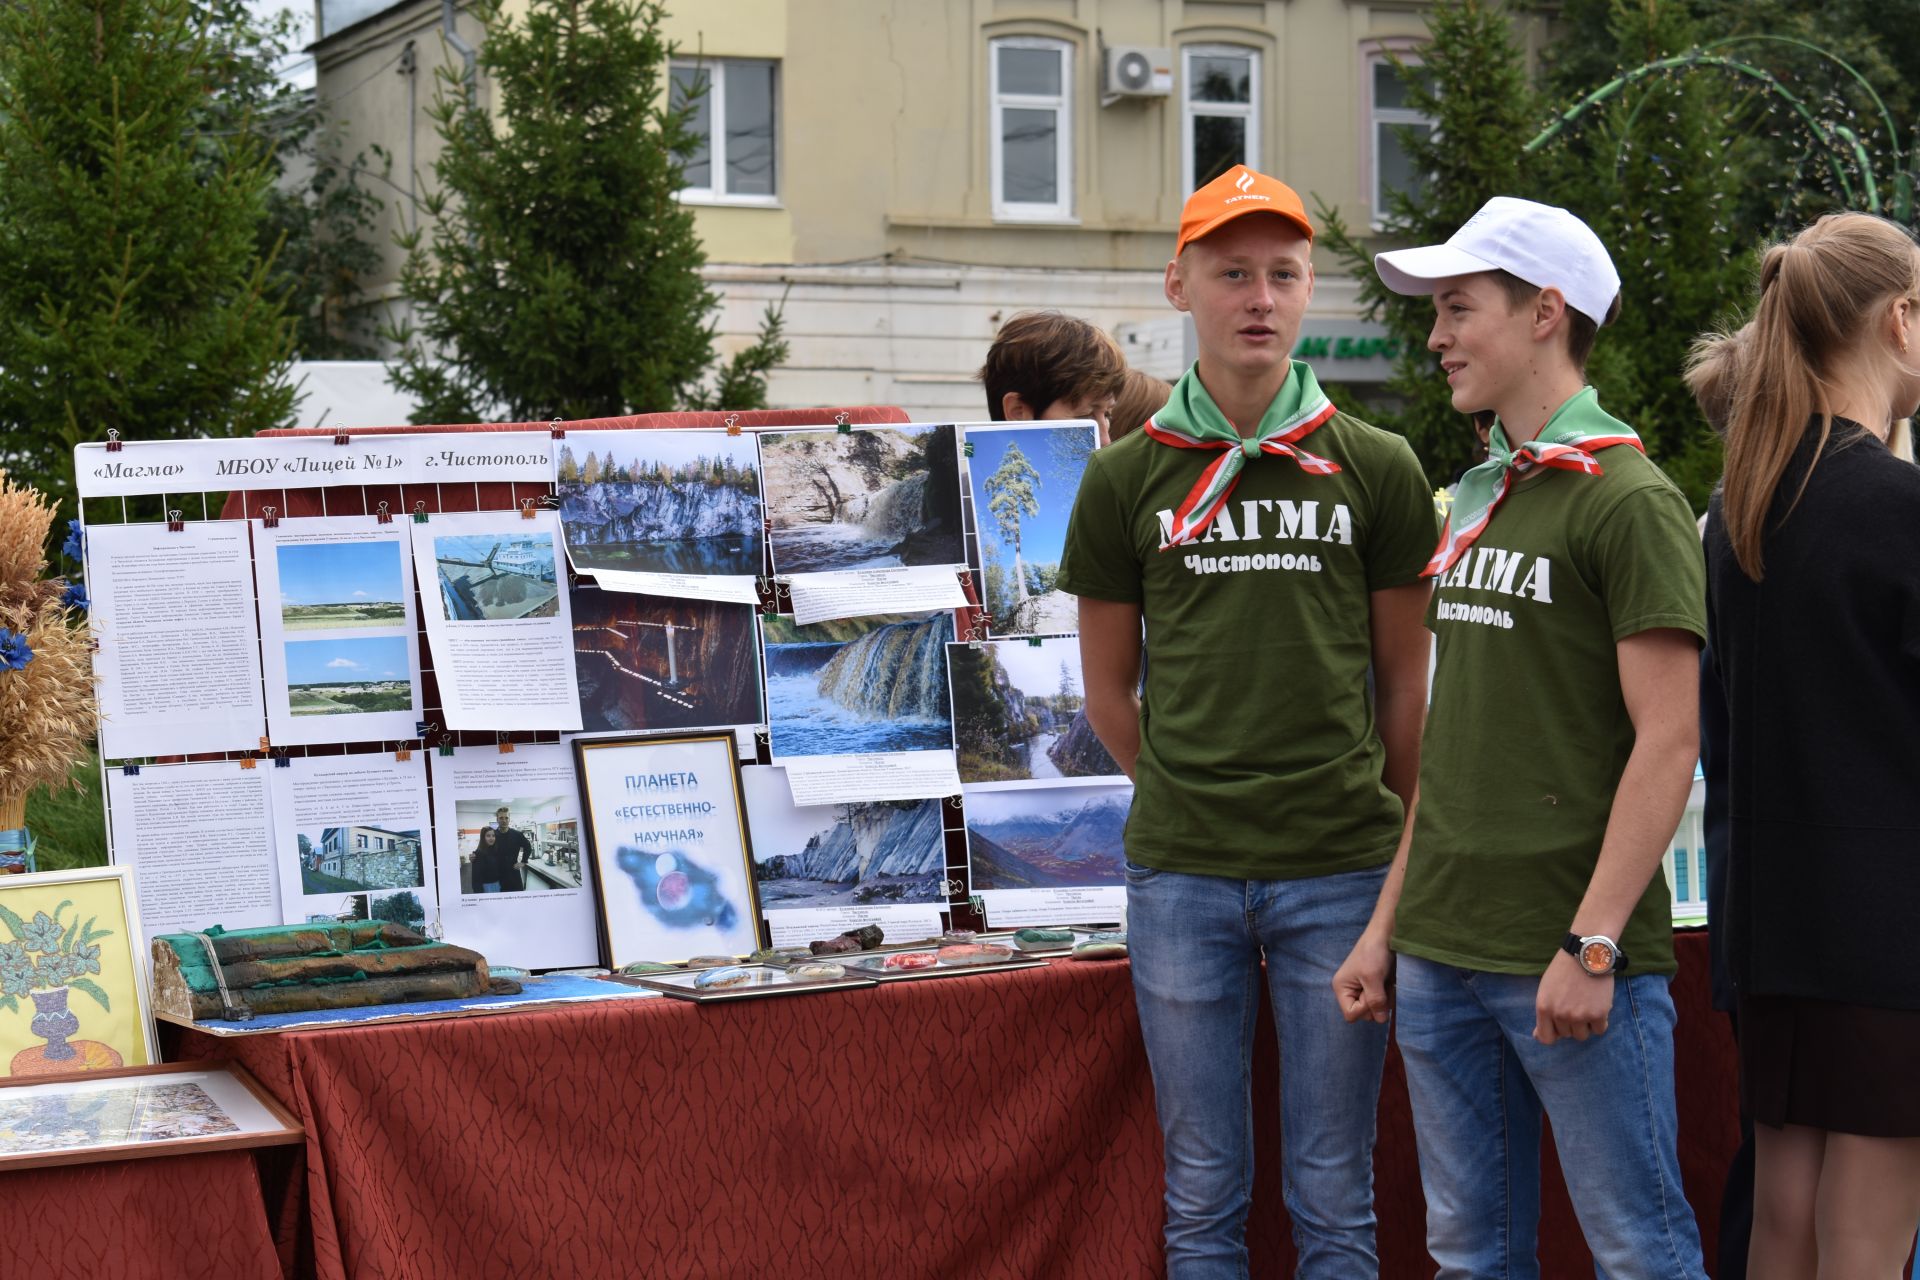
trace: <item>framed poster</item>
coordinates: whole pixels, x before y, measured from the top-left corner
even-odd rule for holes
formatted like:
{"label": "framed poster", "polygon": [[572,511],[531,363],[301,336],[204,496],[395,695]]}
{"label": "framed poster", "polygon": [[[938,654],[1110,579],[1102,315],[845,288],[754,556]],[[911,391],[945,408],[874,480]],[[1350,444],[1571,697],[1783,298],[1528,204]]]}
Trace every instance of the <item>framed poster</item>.
{"label": "framed poster", "polygon": [[150,1013],[145,958],[130,868],[112,867],[48,872],[0,878],[0,1078],[32,1077],[148,1065],[159,1059]]}
{"label": "framed poster", "polygon": [[575,739],[573,746],[605,955],[614,969],[639,960],[678,963],[699,955],[746,955],[760,947],[759,913],[734,734],[727,731],[673,736]]}
{"label": "framed poster", "polygon": [[303,1126],[238,1065],[193,1062],[108,1070],[42,1081],[27,1078],[0,1082],[0,1171],[294,1143],[303,1140]]}

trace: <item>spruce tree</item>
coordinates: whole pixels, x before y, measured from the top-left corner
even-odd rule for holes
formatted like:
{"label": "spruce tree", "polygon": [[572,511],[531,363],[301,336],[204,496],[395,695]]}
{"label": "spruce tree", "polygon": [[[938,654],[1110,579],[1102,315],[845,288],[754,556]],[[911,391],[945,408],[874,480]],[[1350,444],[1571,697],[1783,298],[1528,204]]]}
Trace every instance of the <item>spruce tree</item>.
{"label": "spruce tree", "polygon": [[0,466],[51,495],[71,497],[71,446],[117,429],[126,439],[241,434],[288,423],[295,393],[287,378],[292,329],[259,239],[273,174],[269,151],[251,129],[207,129],[209,103],[221,93],[222,53],[207,10],[189,0],[10,0],[0,6],[0,439]]}
{"label": "spruce tree", "polygon": [[[1400,245],[1443,242],[1492,195],[1524,194],[1545,200],[1547,160],[1524,153],[1524,145],[1538,131],[1544,114],[1504,11],[1485,0],[1438,0],[1428,15],[1432,41],[1421,50],[1424,75],[1403,74],[1409,106],[1437,122],[1430,137],[1408,132],[1402,137],[1413,169],[1428,176],[1419,191],[1390,196],[1381,239]],[[1349,229],[1340,212],[1321,201],[1318,212],[1326,228],[1322,242],[1360,283],[1360,303],[1370,317],[1382,322],[1402,348],[1385,390],[1391,399],[1367,410],[1378,424],[1405,434],[1436,487],[1446,485],[1471,458],[1475,438],[1469,420],[1451,407],[1448,388],[1426,343],[1434,317],[1430,298],[1394,295],[1383,287],[1371,263],[1377,245]]]}
{"label": "spruce tree", "polygon": [[[478,59],[491,85],[492,102],[480,102],[456,69],[442,69],[432,113],[445,146],[434,167],[439,187],[422,200],[432,230],[402,240],[409,253],[400,279],[415,316],[386,334],[405,349],[392,381],[421,401],[416,421],[593,417],[673,408],[705,401],[702,381],[713,361],[715,297],[699,275],[704,259],[690,208],[677,201],[683,163],[697,142],[689,130],[693,102],[667,91],[667,67],[675,49],[661,34],[661,0],[531,0],[512,18],[499,0],[486,0],[474,7],[488,31]],[[775,319],[755,345],[720,371],[718,388],[743,409],[765,392],[756,376],[785,356]]]}

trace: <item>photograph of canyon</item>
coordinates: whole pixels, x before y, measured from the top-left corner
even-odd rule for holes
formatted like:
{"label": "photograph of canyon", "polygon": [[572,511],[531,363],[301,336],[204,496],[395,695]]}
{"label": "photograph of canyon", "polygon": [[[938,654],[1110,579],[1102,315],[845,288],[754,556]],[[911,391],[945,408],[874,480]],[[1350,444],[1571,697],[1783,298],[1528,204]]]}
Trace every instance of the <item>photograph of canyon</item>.
{"label": "photograph of canyon", "polygon": [[775,573],[784,574],[965,563],[956,429],[943,425],[761,433],[758,438]]}
{"label": "photograph of canyon", "polygon": [[571,591],[576,673],[585,732],[725,727],[762,722],[754,606],[685,600],[610,591],[582,584]]}
{"label": "photograph of canyon", "polygon": [[947,649],[958,769],[963,784],[1056,785],[1073,779],[1124,776],[1094,732],[1085,712],[1078,639],[1067,636],[1028,640],[994,640],[977,645],[951,644]]}
{"label": "photograph of canyon", "polygon": [[941,801],[936,799],[795,807],[783,769],[755,766],[741,770],[762,910],[944,902],[945,860]]}
{"label": "photograph of canyon", "polygon": [[571,440],[560,445],[556,469],[556,491],[568,553],[576,569],[708,575],[759,575],[764,565],[758,465],[754,441],[747,435],[729,437],[721,431],[640,430],[581,433],[579,451]]}
{"label": "photograph of canyon", "polygon": [[952,747],[945,649],[954,636],[952,614],[938,612],[921,615],[885,615],[796,626],[788,615],[763,616],[768,722],[772,757],[936,750]]}
{"label": "photograph of canyon", "polygon": [[1125,885],[1122,838],[1133,792],[1129,785],[1093,784],[1045,790],[968,791],[964,800],[971,887],[972,892]]}

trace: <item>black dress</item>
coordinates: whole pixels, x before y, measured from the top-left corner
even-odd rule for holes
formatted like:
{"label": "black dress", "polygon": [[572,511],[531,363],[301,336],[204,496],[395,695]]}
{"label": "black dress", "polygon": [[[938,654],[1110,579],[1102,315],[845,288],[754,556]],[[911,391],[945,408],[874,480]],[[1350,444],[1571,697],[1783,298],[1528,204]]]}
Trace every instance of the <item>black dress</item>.
{"label": "black dress", "polygon": [[1743,1104],[1755,1122],[1887,1137],[1920,1136],[1920,1094],[1911,1081],[1920,1052],[1920,702],[1920,469],[1894,458],[1880,440],[1856,425],[1838,419],[1823,450],[1811,426],[1778,488],[1763,547],[1763,580],[1753,583],[1739,567],[1717,512],[1707,531],[1710,645],[1727,700],[1728,877],[1725,952],[1740,1021]]}

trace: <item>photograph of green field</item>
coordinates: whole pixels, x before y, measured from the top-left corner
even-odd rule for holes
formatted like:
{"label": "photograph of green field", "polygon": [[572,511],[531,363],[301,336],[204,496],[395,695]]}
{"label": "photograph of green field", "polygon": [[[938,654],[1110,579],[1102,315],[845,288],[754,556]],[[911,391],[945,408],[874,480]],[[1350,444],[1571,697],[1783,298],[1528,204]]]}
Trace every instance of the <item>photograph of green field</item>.
{"label": "photograph of green field", "polygon": [[393,629],[406,626],[401,546],[396,540],[369,542],[281,544],[277,549],[283,628],[287,631]]}
{"label": "photograph of green field", "polygon": [[284,644],[291,716],[308,716],[411,710],[414,701],[406,636],[330,640],[290,641]]}

